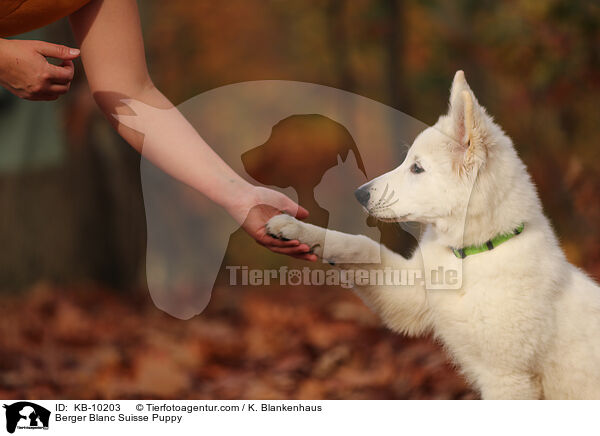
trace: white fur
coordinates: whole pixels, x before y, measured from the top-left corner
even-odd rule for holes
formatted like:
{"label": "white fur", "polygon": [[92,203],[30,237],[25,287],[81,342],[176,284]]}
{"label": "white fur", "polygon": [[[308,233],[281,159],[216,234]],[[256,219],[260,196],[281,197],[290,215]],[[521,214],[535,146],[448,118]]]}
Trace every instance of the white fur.
{"label": "white fur", "polygon": [[[355,286],[355,291],[393,330],[411,335],[431,333],[440,340],[467,378],[485,399],[600,399],[600,288],[582,272],[567,262],[541,206],[534,186],[511,141],[478,103],[460,70],[453,80],[449,112],[417,137],[402,165],[362,186],[371,193],[366,209],[374,216],[385,221],[418,221],[426,226],[418,248],[410,260],[381,247],[382,264],[364,264],[364,268],[420,269],[425,272],[441,267],[461,269],[462,284],[455,289],[433,289],[421,284],[410,286]],[[360,253],[379,252],[380,246],[369,238],[330,231],[298,221],[286,215],[278,215],[266,225],[269,233],[310,244],[321,256],[327,231],[327,260],[342,268],[357,268],[351,260]],[[458,260],[449,248],[480,244],[521,224],[526,223],[523,233],[490,250]],[[409,169],[417,160],[425,171],[416,175]]]}

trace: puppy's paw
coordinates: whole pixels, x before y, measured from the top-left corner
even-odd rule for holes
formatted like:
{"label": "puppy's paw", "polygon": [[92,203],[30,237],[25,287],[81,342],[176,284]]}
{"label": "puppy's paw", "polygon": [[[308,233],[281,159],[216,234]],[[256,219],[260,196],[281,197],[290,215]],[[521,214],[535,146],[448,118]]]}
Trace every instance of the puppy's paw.
{"label": "puppy's paw", "polygon": [[271,236],[280,239],[297,240],[301,243],[306,244],[310,247],[310,251],[319,257],[322,257],[323,246],[326,230],[308,223],[304,223],[288,215],[281,214],[271,218],[266,225],[266,232]]}
{"label": "puppy's paw", "polygon": [[266,224],[266,231],[268,235],[278,239],[286,240],[299,239],[301,223],[291,216],[284,214],[273,216]]}

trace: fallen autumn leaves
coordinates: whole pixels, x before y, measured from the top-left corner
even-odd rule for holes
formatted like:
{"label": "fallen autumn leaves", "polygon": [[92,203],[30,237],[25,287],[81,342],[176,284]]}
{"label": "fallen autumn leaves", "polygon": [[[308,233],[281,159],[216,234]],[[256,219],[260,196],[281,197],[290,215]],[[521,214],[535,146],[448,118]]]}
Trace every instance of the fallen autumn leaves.
{"label": "fallen autumn leaves", "polygon": [[31,293],[2,298],[0,308],[0,398],[55,399],[126,399],[149,398],[172,399],[429,399],[477,398],[449,364],[441,348],[427,339],[408,339],[386,330],[360,301],[348,291],[321,292],[318,288],[294,288],[281,291],[261,290],[217,289],[207,312],[189,321],[176,320],[156,309],[146,296],[122,296],[97,289],[61,289],[38,285]]}

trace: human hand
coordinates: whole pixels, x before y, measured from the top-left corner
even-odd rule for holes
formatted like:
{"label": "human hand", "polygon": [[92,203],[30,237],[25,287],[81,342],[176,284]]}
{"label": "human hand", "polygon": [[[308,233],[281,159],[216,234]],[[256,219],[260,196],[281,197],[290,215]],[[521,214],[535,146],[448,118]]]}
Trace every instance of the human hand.
{"label": "human hand", "polygon": [[[80,50],[41,41],[0,39],[0,85],[18,97],[30,100],[55,100],[69,90],[74,73],[74,66],[72,60],[79,56]],[[54,65],[48,62],[47,57],[59,59],[63,61],[60,65]]]}
{"label": "human hand", "polygon": [[305,219],[308,215],[308,211],[297,204],[283,194],[267,188],[251,186],[248,192],[239,196],[239,201],[228,209],[234,218],[241,223],[243,229],[259,243],[274,252],[289,255],[296,258],[312,261],[317,261],[317,256],[309,252],[310,247],[295,240],[286,241],[274,238],[268,235],[265,227],[270,218],[281,213],[286,213],[299,219]]}

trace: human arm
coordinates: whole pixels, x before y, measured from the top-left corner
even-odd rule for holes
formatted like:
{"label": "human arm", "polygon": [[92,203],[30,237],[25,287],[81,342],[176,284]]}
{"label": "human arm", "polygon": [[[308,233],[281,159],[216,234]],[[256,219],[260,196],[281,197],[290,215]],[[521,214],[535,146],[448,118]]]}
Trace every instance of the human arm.
{"label": "human arm", "polygon": [[[93,0],[70,17],[75,36],[80,45],[82,59],[91,91],[97,104],[121,136],[148,159],[167,173],[201,192],[228,211],[256,241],[276,252],[312,260],[317,259],[311,254],[306,254],[308,247],[295,241],[281,241],[267,235],[263,227],[269,218],[283,211],[304,219],[309,213],[282,194],[272,190],[253,186],[238,175],[213,151],[172,104],[154,85],[147,71],[137,3],[133,0]],[[154,110],[136,110],[136,128],[132,129],[119,120],[132,114],[131,109],[135,104],[139,108],[150,108]]]}

